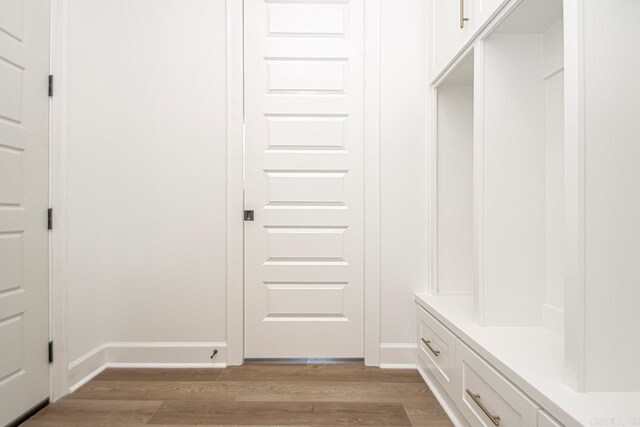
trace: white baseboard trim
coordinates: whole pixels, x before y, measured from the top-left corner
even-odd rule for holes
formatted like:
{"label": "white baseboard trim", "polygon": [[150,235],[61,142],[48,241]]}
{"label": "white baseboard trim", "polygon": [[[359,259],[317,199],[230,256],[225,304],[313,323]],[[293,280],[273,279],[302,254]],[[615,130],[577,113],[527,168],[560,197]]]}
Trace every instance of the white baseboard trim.
{"label": "white baseboard trim", "polygon": [[[181,342],[108,342],[97,347],[70,363],[68,369],[68,382],[70,386],[68,392],[73,392],[96,376],[108,367],[131,368],[223,368],[227,366],[227,344],[220,342],[201,342],[197,343]],[[382,343],[380,347],[380,367],[386,369],[417,369],[417,347],[415,343]],[[209,361],[214,348],[218,350],[215,361]]]}
{"label": "white baseboard trim", "polygon": [[381,343],[380,348],[380,368],[389,369],[415,369],[417,365],[417,347],[416,343]]}
{"label": "white baseboard trim", "polygon": [[90,373],[86,376],[75,383],[73,383],[73,385],[69,387],[68,393],[71,393],[75,391],[84,385],[103,371],[108,367],[106,364],[98,368],[94,371]]}
{"label": "white baseboard trim", "polygon": [[428,369],[422,360],[418,359],[418,364],[417,368],[419,373],[442,407],[453,423],[457,427],[470,427],[464,416],[460,412],[454,402],[434,377],[429,373]]}
{"label": "white baseboard trim", "polygon": [[548,329],[561,335],[564,335],[564,310],[558,308],[552,305],[548,304],[543,304],[543,326]]}
{"label": "white baseboard trim", "polygon": [[70,363],[68,367],[67,380],[67,384],[70,384],[69,392],[72,392],[100,373],[106,366],[106,344],[102,344]]}
{"label": "white baseboard trim", "polygon": [[[195,343],[183,342],[111,342],[102,344],[69,364],[68,371],[68,384],[72,384],[67,391],[72,392],[79,388],[108,367],[133,368],[223,368],[227,366],[227,344],[219,342],[199,342]],[[214,359],[210,358],[214,349],[219,350]]]}

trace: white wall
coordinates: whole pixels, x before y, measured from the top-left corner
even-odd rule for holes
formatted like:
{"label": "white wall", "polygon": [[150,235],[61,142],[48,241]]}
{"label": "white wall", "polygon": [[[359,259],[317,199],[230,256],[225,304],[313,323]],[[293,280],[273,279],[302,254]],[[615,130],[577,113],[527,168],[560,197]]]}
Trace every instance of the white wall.
{"label": "white wall", "polygon": [[640,167],[638,100],[640,96],[640,57],[626,52],[637,52],[637,42],[640,38],[640,27],[633,24],[640,14],[640,1],[624,0],[613,2],[584,1],[584,98],[584,240],[584,381],[585,391],[640,391],[640,370],[637,365],[640,343],[637,338],[640,327],[640,313],[638,306],[640,299],[640,222]]}
{"label": "white wall", "polygon": [[68,179],[67,183],[69,302],[69,360],[73,361],[105,342],[225,342],[225,338],[226,141],[226,17],[224,0],[190,0],[187,8],[183,0],[69,0]]}
{"label": "white wall", "polygon": [[106,337],[105,316],[108,310],[104,300],[104,254],[106,231],[106,207],[107,175],[106,144],[95,139],[95,135],[105,135],[107,124],[102,115],[103,107],[98,101],[102,98],[104,86],[96,83],[92,76],[99,75],[107,64],[105,55],[96,54],[97,48],[108,44],[107,35],[95,36],[87,44],[86,36],[94,32],[97,11],[93,14],[85,1],[72,1],[69,8],[68,71],[69,90],[68,105],[68,122],[66,186],[67,194],[66,212],[68,224],[66,258],[68,305],[68,321],[67,325],[69,360],[74,360],[103,343]]}
{"label": "white wall", "polygon": [[[427,36],[426,5],[424,0],[382,0],[381,49],[381,218],[381,272],[381,300],[382,342],[388,344],[415,344],[416,330],[414,295],[417,290],[425,291],[427,282],[427,199],[428,185],[426,130],[427,86]],[[392,363],[402,361],[401,354],[409,356],[410,352],[390,347],[387,360],[383,350],[382,361]]]}
{"label": "white wall", "polygon": [[[216,0],[180,0],[69,0],[69,58],[67,187],[69,302],[69,360],[72,364],[71,386],[107,360],[162,362],[176,358],[197,361],[210,352],[207,343],[225,342],[225,222],[226,153],[225,148],[225,0]],[[426,286],[427,233],[426,106],[426,14],[424,0],[382,0],[381,140],[382,146],[382,331],[383,363],[415,363],[415,329],[414,292]],[[175,343],[201,343],[203,348],[170,349],[146,348],[151,345],[168,346]]]}

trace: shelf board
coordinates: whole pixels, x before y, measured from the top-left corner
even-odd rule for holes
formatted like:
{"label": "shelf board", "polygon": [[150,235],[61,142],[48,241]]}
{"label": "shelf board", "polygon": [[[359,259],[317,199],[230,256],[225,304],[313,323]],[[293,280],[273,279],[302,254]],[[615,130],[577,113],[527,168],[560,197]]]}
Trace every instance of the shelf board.
{"label": "shelf board", "polygon": [[464,342],[546,410],[567,426],[594,425],[613,419],[621,425],[634,425],[633,422],[640,423],[640,392],[600,392],[578,393],[563,384],[564,341],[562,336],[541,327],[480,327],[473,322],[473,296],[434,296],[418,293],[415,298],[417,303],[439,320]]}

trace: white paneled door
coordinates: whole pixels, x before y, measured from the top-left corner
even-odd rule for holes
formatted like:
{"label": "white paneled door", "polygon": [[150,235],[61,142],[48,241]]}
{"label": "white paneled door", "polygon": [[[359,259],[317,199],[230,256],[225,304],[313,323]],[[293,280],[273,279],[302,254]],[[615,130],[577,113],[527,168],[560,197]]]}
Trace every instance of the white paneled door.
{"label": "white paneled door", "polygon": [[363,218],[363,79],[364,0],[246,0],[245,5],[245,86],[246,132],[245,159],[245,208],[254,211],[254,221],[245,221],[245,357],[250,358],[362,358],[364,353]]}
{"label": "white paneled door", "polygon": [[49,0],[0,0],[0,425],[5,425],[49,396],[48,348],[48,245],[47,222],[48,192],[48,101],[49,43]]}

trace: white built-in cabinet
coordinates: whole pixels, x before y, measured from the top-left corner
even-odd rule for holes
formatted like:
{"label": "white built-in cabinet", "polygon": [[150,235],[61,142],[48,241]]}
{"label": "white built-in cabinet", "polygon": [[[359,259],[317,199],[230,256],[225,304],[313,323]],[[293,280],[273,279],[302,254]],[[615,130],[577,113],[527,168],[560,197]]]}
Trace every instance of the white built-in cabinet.
{"label": "white built-in cabinet", "polygon": [[637,44],[640,39],[640,3],[636,0],[508,0],[429,0],[431,61],[429,158],[430,166],[430,230],[429,289],[417,294],[419,365],[424,376],[457,425],[514,426],[605,425],[613,420],[621,426],[640,422],[640,370],[638,362],[640,319],[640,162],[638,110],[640,63]]}
{"label": "white built-in cabinet", "polygon": [[507,2],[504,0],[473,0],[473,18],[475,22],[473,22],[474,28],[479,29],[490,20],[490,18]]}
{"label": "white built-in cabinet", "polygon": [[429,5],[431,16],[432,49],[431,66],[434,70],[441,68],[451,60],[455,55],[469,40],[473,33],[470,16],[473,11],[471,7],[464,8],[473,0],[462,0],[459,2],[456,0],[430,0]]}
{"label": "white built-in cabinet", "polygon": [[430,73],[433,77],[454,59],[457,53],[472,40],[473,36],[484,27],[487,23],[500,9],[506,2],[506,0],[427,0],[430,26]]}

